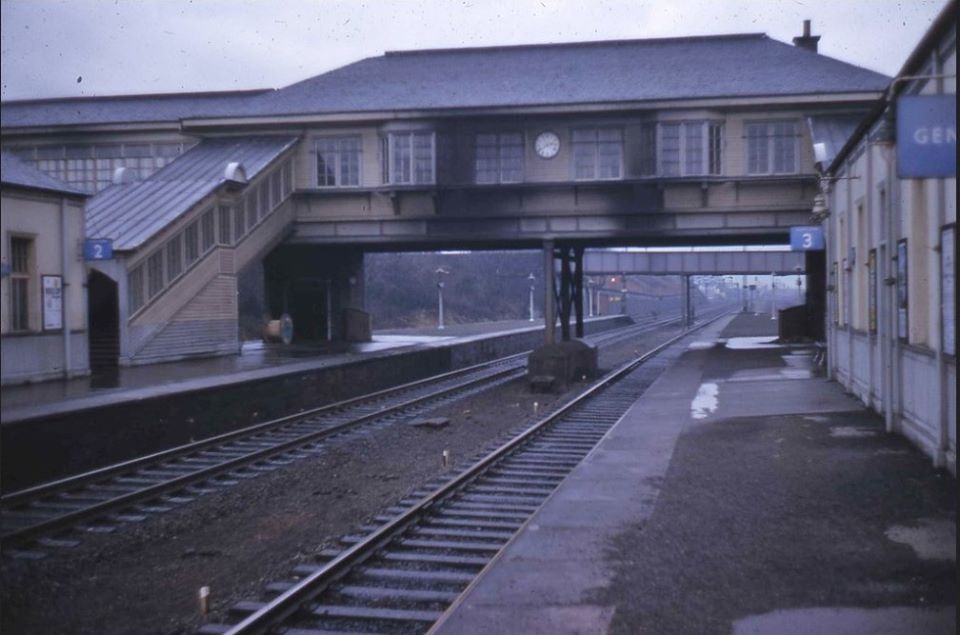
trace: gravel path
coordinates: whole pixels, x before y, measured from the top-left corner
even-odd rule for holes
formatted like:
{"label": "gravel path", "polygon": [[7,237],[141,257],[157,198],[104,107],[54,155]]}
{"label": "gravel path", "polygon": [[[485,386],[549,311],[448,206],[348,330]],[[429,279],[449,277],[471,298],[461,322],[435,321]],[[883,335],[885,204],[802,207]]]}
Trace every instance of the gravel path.
{"label": "gravel path", "polygon": [[[542,410],[567,395],[530,394],[524,381],[516,381],[434,411],[431,415],[449,417],[450,426],[434,430],[397,425],[352,438],[330,442],[326,452],[265,475],[207,495],[165,514],[153,515],[141,524],[122,526],[115,535],[84,535],[82,545],[36,562],[4,558],[0,564],[0,631],[6,634],[23,633],[171,634],[192,632],[200,623],[196,597],[200,586],[212,587],[212,612],[222,612],[238,600],[258,598],[264,582],[284,578],[293,567],[347,534],[442,471],[441,454],[449,449],[454,464],[468,459],[499,437],[532,421],[534,400]],[[637,338],[601,355],[601,365],[608,369],[625,361],[634,351],[654,346],[676,332],[672,327]]]}

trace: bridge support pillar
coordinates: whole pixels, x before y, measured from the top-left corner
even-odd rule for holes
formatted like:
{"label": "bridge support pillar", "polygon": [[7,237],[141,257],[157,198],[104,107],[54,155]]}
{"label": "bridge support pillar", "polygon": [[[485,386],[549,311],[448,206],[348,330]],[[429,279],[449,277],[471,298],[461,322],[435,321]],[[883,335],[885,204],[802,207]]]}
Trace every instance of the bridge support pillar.
{"label": "bridge support pillar", "polygon": [[560,247],[555,250],[555,255],[560,261],[561,276],[560,280],[559,307],[562,341],[570,341],[570,322],[571,314],[575,314],[575,338],[582,338],[584,334],[583,319],[583,247]]}
{"label": "bridge support pillar", "polygon": [[690,275],[683,275],[681,278],[681,324],[683,328],[688,328],[692,323],[692,313],[690,287]]}
{"label": "bridge support pillar", "polygon": [[545,324],[544,333],[545,336],[544,341],[545,345],[553,345],[556,341],[556,333],[555,328],[557,311],[556,306],[556,299],[554,265],[554,243],[551,239],[544,241],[543,256],[544,254],[544,288],[545,292],[544,305],[544,320]]}

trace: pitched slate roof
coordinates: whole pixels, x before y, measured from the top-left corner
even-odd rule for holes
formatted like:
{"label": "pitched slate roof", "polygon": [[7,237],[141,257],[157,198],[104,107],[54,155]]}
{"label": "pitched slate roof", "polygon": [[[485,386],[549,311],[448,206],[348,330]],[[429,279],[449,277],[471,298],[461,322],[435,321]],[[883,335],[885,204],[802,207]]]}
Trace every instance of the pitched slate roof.
{"label": "pitched slate roof", "polygon": [[5,128],[131,122],[176,121],[182,119],[240,116],[267,116],[404,110],[422,110],[628,102],[725,97],[779,96],[882,91],[888,86],[889,77],[755,33],[716,36],[394,52],[362,60],[278,90],[49,100],[4,103],[0,124]]}
{"label": "pitched slate roof", "polygon": [[886,76],[758,34],[564,44],[394,52],[363,60],[258,97],[243,105],[249,115],[272,115],[347,112],[554,105],[730,97],[776,96],[882,91],[889,84]]}
{"label": "pitched slate roof", "polygon": [[62,194],[86,197],[90,195],[80,189],[53,177],[35,168],[9,152],[0,152],[0,182],[5,185],[10,185]]}
{"label": "pitched slate roof", "polygon": [[140,181],[108,187],[88,201],[86,217],[87,235],[94,238],[108,238],[113,240],[113,249],[120,251],[136,249],[165,227],[187,212],[223,183],[226,164],[236,161],[241,163],[248,180],[252,180],[297,141],[297,137],[284,136],[206,139],[154,174]]}
{"label": "pitched slate roof", "polygon": [[176,122],[183,118],[202,116],[222,116],[230,113],[254,97],[263,94],[264,90],[226,92],[138,95],[12,101],[4,102],[0,117],[0,126],[9,129],[42,126],[87,125],[111,123],[131,123]]}

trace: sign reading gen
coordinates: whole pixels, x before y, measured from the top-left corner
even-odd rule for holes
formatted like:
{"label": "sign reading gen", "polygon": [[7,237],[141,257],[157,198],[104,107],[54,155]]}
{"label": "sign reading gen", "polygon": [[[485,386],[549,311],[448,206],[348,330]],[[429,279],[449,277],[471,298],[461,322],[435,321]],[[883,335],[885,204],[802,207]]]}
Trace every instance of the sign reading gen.
{"label": "sign reading gen", "polygon": [[897,102],[897,156],[898,176],[902,178],[919,178],[950,177],[956,175],[956,95],[916,95],[900,97]]}

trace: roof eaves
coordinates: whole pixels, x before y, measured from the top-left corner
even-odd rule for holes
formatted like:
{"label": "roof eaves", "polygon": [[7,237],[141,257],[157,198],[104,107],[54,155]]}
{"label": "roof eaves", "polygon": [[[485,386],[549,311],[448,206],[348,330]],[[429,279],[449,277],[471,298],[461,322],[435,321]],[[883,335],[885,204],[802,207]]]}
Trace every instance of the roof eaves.
{"label": "roof eaves", "polygon": [[52,187],[45,187],[37,185],[30,185],[2,180],[1,182],[4,189],[10,188],[54,194],[67,198],[76,199],[82,201],[90,198],[92,194],[78,190],[72,189],[59,189]]}

